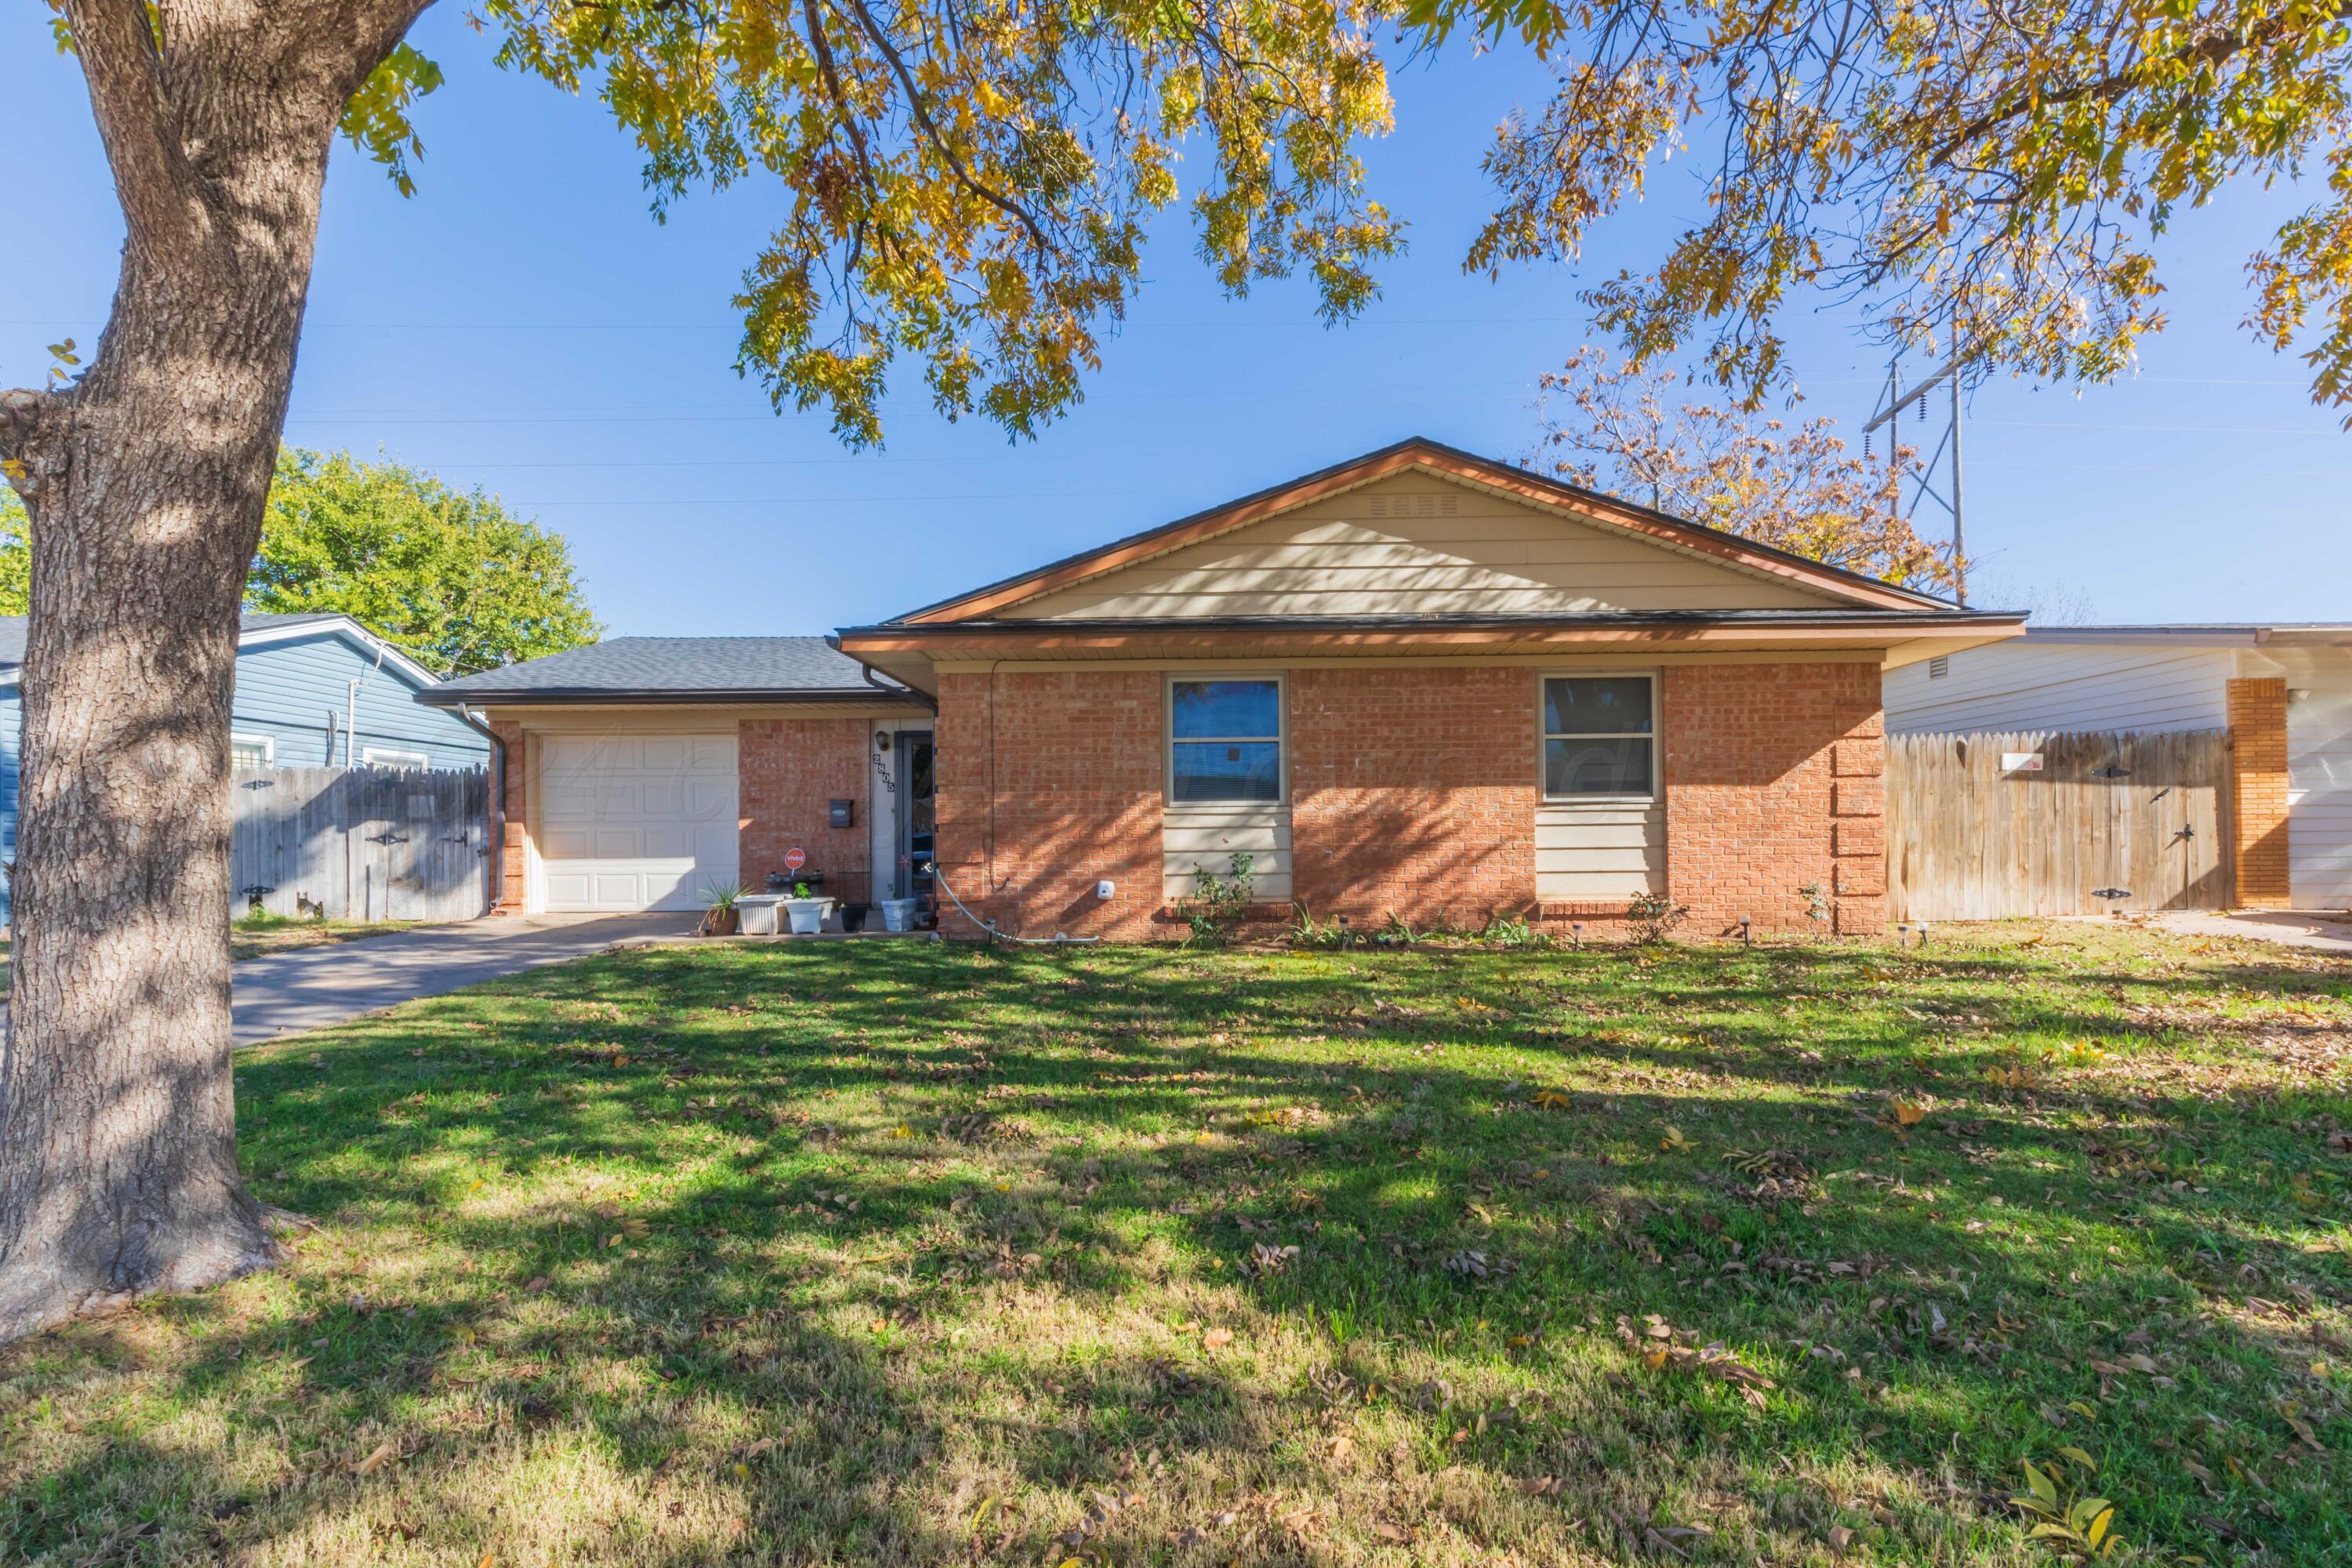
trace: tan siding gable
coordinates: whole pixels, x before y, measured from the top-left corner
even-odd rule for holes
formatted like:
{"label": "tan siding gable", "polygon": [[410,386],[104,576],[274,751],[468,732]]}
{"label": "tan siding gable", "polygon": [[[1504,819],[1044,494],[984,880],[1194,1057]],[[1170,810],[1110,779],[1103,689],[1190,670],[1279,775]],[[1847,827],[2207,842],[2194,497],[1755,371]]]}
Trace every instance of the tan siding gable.
{"label": "tan siding gable", "polygon": [[1604,526],[1586,523],[1466,486],[1416,473],[1388,479],[997,611],[1008,617],[1058,619],[1239,616],[1348,616],[1817,608],[1845,603],[1827,594],[1697,556]]}

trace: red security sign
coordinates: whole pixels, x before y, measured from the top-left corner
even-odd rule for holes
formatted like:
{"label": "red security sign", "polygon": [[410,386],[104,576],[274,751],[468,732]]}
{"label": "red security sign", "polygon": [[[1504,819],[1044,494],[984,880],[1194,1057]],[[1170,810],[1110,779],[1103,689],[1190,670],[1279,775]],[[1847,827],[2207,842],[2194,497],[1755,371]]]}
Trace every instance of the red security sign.
{"label": "red security sign", "polygon": [[786,870],[797,873],[806,864],[807,857],[803,848],[796,846],[788,850],[782,858]]}

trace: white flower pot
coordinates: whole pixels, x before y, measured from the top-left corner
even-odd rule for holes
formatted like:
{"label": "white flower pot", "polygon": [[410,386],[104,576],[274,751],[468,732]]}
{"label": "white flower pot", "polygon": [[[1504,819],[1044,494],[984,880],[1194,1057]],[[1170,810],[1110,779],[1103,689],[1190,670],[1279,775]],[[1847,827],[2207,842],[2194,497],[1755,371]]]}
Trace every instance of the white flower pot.
{"label": "white flower pot", "polygon": [[778,908],[784,900],[778,895],[743,895],[737,900],[735,907],[740,921],[740,930],[744,934],[773,935],[779,932]]}
{"label": "white flower pot", "polygon": [[880,900],[886,930],[889,931],[905,931],[912,930],[917,912],[919,907],[919,900],[913,899],[891,899]]}
{"label": "white flower pot", "polygon": [[822,931],[824,920],[831,911],[834,902],[831,898],[812,897],[808,898],[785,898],[780,902],[789,920],[789,929],[793,934],[815,934]]}

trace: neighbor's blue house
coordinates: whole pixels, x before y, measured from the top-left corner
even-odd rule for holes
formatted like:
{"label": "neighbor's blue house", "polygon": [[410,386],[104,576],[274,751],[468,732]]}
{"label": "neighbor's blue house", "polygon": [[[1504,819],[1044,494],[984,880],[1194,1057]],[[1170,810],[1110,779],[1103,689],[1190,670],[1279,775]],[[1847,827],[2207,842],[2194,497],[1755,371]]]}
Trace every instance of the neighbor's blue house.
{"label": "neighbor's blue house", "polygon": [[[232,760],[235,766],[320,767],[354,763],[442,769],[485,767],[490,752],[488,737],[449,710],[418,706],[414,694],[440,678],[372,636],[348,616],[332,614],[247,615],[243,618],[232,717]],[[6,915],[5,869],[14,864],[26,618],[0,616],[0,919]]]}

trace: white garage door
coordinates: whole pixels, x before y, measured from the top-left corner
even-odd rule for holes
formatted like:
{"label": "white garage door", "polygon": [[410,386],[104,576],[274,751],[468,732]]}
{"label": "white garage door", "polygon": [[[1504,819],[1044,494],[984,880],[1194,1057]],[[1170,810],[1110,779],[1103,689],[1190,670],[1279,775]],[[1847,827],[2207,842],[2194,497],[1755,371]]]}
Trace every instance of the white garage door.
{"label": "white garage door", "polygon": [[2298,909],[2325,910],[2352,908],[2352,691],[2322,687],[2289,704],[2289,847],[2292,902]]}
{"label": "white garage door", "polygon": [[708,887],[738,880],[737,750],[733,735],[645,735],[586,737],[547,736],[541,742],[539,830],[546,910],[554,913],[698,909]]}

